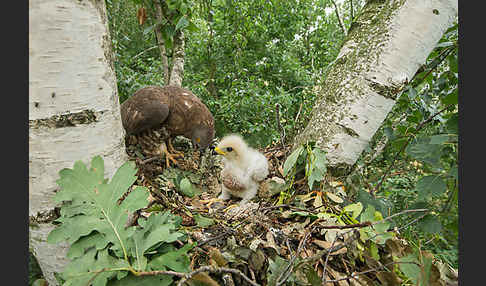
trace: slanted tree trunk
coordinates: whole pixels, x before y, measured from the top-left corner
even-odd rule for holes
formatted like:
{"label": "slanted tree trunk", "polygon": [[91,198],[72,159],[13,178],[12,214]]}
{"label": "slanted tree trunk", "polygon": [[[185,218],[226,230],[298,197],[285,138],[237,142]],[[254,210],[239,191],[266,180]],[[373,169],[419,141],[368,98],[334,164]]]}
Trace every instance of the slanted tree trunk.
{"label": "slanted tree trunk", "polygon": [[336,171],[346,173],[358,158],[384,120],[405,86],[424,62],[444,33],[453,23],[457,15],[458,0],[401,0],[391,1],[369,0],[353,23],[348,35],[319,92],[312,112],[311,119],[305,129],[294,139],[295,146],[304,142],[315,141],[319,147],[327,151],[328,163]]}
{"label": "slanted tree trunk", "polygon": [[75,161],[80,160],[88,164],[94,155],[101,155],[105,163],[105,175],[110,178],[118,167],[127,160],[124,142],[124,131],[121,123],[119,103],[112,59],[111,43],[108,31],[105,1],[91,0],[29,0],[29,247],[36,257],[49,285],[58,285],[53,273],[62,271],[63,266],[67,263],[66,254],[67,244],[51,245],[46,242],[47,235],[54,228],[52,221],[55,217],[54,204],[51,198],[58,187],[56,181],[59,177],[58,172],[64,168],[72,168]]}

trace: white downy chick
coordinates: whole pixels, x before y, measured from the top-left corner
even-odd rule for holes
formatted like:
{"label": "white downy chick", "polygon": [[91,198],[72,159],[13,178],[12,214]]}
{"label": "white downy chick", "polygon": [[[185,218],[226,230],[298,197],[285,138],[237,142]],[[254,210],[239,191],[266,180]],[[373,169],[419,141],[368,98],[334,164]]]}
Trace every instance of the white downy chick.
{"label": "white downy chick", "polygon": [[222,192],[219,198],[225,200],[229,199],[231,195],[241,198],[240,205],[246,204],[250,200],[257,194],[259,185],[269,174],[268,167],[268,160],[263,154],[248,146],[241,136],[234,134],[224,137],[213,152],[223,156],[223,162],[224,166],[221,172],[222,186]]}

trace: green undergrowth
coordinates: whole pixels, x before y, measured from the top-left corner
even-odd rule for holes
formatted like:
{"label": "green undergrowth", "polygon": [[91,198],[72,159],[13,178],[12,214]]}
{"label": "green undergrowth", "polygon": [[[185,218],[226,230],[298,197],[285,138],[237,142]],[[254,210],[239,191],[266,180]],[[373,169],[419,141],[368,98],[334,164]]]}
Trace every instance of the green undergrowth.
{"label": "green undergrowth", "polygon": [[60,212],[61,216],[55,221],[60,224],[48,235],[48,243],[67,241],[70,245],[67,256],[71,261],[60,275],[65,285],[132,285],[136,281],[145,285],[170,285],[173,280],[172,276],[165,275],[151,276],[139,276],[144,272],[158,270],[170,270],[180,272],[188,272],[190,262],[187,253],[195,245],[186,243],[179,249],[172,244],[177,240],[185,242],[188,236],[179,230],[182,219],[168,212],[155,212],[146,218],[139,218],[137,226],[126,226],[130,214],[147,206],[149,193],[145,187],[130,188],[136,179],[134,163],[128,161],[118,169],[109,182],[103,177],[104,171],[103,160],[99,156],[93,158],[89,168],[80,161],[75,163],[73,169],[64,169],[60,171],[60,178],[57,182],[62,189],[54,197],[56,202],[63,203]]}

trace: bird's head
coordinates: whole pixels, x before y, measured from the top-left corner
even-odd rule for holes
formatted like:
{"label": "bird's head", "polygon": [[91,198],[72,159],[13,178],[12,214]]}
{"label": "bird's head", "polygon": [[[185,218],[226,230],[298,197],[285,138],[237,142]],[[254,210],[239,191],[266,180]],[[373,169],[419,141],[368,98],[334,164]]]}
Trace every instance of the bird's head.
{"label": "bird's head", "polygon": [[198,151],[203,151],[211,144],[214,137],[214,130],[211,126],[199,125],[197,127],[193,129],[191,137],[192,145],[193,143],[194,148],[200,150]]}
{"label": "bird's head", "polygon": [[213,154],[217,154],[222,155],[227,159],[231,161],[236,161],[240,160],[242,155],[247,151],[247,145],[244,141],[241,136],[234,134],[223,137],[217,146],[213,149]]}

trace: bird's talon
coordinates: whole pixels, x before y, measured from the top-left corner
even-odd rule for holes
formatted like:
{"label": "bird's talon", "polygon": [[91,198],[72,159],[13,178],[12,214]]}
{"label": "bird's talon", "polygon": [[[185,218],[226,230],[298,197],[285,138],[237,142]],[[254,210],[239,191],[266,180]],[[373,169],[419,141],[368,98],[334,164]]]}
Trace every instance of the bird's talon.
{"label": "bird's talon", "polygon": [[235,204],[228,206],[225,210],[224,208],[224,212],[230,211],[229,210],[234,208],[239,206],[237,205],[239,204]]}
{"label": "bird's talon", "polygon": [[165,155],[166,159],[166,164],[167,168],[170,168],[170,165],[169,160],[177,166],[179,165],[176,159],[175,159],[173,154],[166,153]]}
{"label": "bird's talon", "polygon": [[208,208],[211,208],[211,205],[215,203],[223,203],[224,205],[224,200],[223,200],[219,198],[214,198],[206,200],[201,200],[200,202],[207,205]]}

